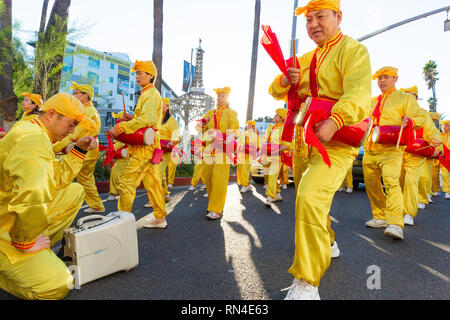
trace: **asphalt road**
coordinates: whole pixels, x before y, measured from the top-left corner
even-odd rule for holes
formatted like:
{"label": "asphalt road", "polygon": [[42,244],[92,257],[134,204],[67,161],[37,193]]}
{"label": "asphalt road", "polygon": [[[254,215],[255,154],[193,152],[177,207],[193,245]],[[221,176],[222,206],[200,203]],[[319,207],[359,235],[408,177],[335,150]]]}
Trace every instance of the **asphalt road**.
{"label": "asphalt road", "polygon": [[[261,185],[254,186],[253,191],[241,195],[235,182],[229,186],[223,220],[210,222],[206,217],[207,199],[202,197],[204,190],[188,191],[186,186],[172,189],[172,198],[168,205],[168,229],[138,229],[139,265],[129,272],[120,272],[84,285],[80,289],[71,291],[66,300],[116,300],[164,299],[199,300],[284,299],[293,277],[287,272],[293,259],[294,245],[294,188],[292,183],[282,194],[284,201],[277,203],[270,209],[264,206],[264,191]],[[433,197],[435,203],[420,211],[414,226],[406,227],[403,241],[394,240],[383,235],[383,229],[369,229],[363,224],[371,217],[369,201],[362,188],[351,194],[337,192],[330,212],[341,256],[333,260],[323,279],[319,288],[321,299],[406,299],[428,299],[433,300],[450,299],[450,272],[449,268],[450,238],[449,234],[450,216],[450,200]],[[143,207],[147,200],[146,193],[139,191],[134,204],[134,210],[137,220],[152,211]],[[379,270],[379,288],[369,289],[367,283],[374,284],[372,267]],[[116,211],[116,202],[105,202],[107,212]],[[0,290],[0,300],[16,298]],[[80,212],[77,219],[84,215]]]}

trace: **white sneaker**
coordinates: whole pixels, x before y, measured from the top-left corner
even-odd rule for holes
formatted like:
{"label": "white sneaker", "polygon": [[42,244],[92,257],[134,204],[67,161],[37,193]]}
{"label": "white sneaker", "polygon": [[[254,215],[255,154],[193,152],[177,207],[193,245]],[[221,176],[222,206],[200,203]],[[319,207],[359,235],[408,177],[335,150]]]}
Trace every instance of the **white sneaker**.
{"label": "white sneaker", "polygon": [[249,186],[242,186],[240,191],[241,193],[245,193],[250,190],[251,187]]}
{"label": "white sneaker", "polygon": [[283,199],[280,193],[277,193],[275,197],[275,200],[273,201],[282,201]]}
{"label": "white sneaker", "polygon": [[137,229],[139,229],[143,227],[146,228],[160,228],[162,229],[167,228],[167,222],[166,220],[163,222],[157,224],[155,223],[156,219],[153,214],[153,213],[150,214],[142,218],[136,222]]}
{"label": "white sneaker", "polygon": [[350,194],[351,192],[352,194],[353,190],[352,188],[347,188],[345,191],[345,192]]}
{"label": "white sneaker", "polygon": [[143,225],[144,228],[159,228],[163,229],[167,228],[167,221],[165,220],[162,222],[157,224],[153,222],[149,222],[149,223]]}
{"label": "white sneaker", "polygon": [[223,216],[219,214],[211,211],[212,212],[209,212],[206,216],[208,219],[213,220],[217,220],[221,218]]}
{"label": "white sneaker", "polygon": [[450,194],[449,193],[445,193],[445,199],[450,199]]}
{"label": "white sneaker", "polygon": [[403,230],[400,226],[396,225],[387,225],[389,226],[385,229],[384,234],[385,235],[394,239],[403,239]]}
{"label": "white sneaker", "polygon": [[103,213],[106,211],[104,210],[99,210],[93,209],[89,207],[90,208],[85,209],[84,212],[84,213],[88,214],[99,213]]}
{"label": "white sneaker", "polygon": [[268,185],[267,187],[267,184],[264,184],[263,189],[267,189]]}
{"label": "white sneaker", "polygon": [[373,219],[368,221],[364,224],[368,227],[375,228],[383,228],[387,227],[387,225],[386,220],[382,219]]}
{"label": "white sneaker", "polygon": [[426,205],[422,203],[418,203],[418,209],[425,209]]}
{"label": "white sneaker", "polygon": [[166,203],[170,201],[170,195],[165,195],[165,201]]}
{"label": "white sneaker", "polygon": [[168,184],[168,188],[170,189],[173,188],[173,184]]}
{"label": "white sneaker", "polygon": [[295,278],[284,300],[320,300],[320,297],[318,291],[318,287],[316,287],[310,284],[306,281],[302,279],[299,279]]}
{"label": "white sneaker", "polygon": [[434,191],[433,196],[440,196],[440,192],[435,192]]}
{"label": "white sneaker", "polygon": [[343,187],[341,187],[336,191],[340,192],[345,191],[345,188]]}
{"label": "white sneaker", "polygon": [[189,191],[193,191],[196,190],[196,187],[191,185],[188,189]]}
{"label": "white sneaker", "polygon": [[287,189],[287,185],[282,185],[282,189],[285,190]]}
{"label": "white sneaker", "polygon": [[334,241],[333,245],[331,247],[331,258],[336,258],[340,256],[340,251],[339,249],[336,241]]}
{"label": "white sneaker", "polygon": [[433,203],[433,201],[430,194],[428,194],[428,197],[429,203]]}
{"label": "white sneaker", "polygon": [[145,204],[144,207],[145,208],[151,208],[152,206],[153,205],[149,202]]}
{"label": "white sneaker", "polygon": [[206,192],[203,196],[203,197],[208,198],[208,194]]}
{"label": "white sneaker", "polygon": [[265,205],[267,207],[271,207],[271,203],[275,201],[275,199],[269,196],[266,198]]}
{"label": "white sneaker", "polygon": [[407,214],[405,214],[404,217],[404,224],[407,225],[413,226],[414,224],[414,219],[411,215]]}
{"label": "white sneaker", "polygon": [[108,199],[107,197],[106,201],[114,201],[118,199],[118,196],[113,195],[109,194]]}

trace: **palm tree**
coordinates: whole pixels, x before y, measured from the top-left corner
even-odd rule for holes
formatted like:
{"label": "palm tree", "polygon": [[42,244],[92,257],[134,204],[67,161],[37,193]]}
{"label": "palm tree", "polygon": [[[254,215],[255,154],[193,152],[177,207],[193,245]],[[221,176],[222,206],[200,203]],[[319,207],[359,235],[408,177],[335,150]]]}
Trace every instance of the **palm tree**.
{"label": "palm tree", "polygon": [[12,0],[0,0],[0,110],[0,125],[6,129],[15,120],[18,103],[18,99],[13,90],[13,53],[12,30]]}
{"label": "palm tree", "polygon": [[255,0],[255,12],[253,40],[252,52],[250,81],[248,101],[247,114],[246,121],[253,119],[253,110],[255,89],[255,85],[257,62],[258,54],[259,34],[260,22],[261,0]]}
{"label": "palm tree", "polygon": [[153,43],[153,52],[152,59],[158,71],[158,75],[155,84],[156,89],[161,92],[162,80],[162,56],[163,34],[163,0],[154,0],[154,9],[153,16],[154,14]]}
{"label": "palm tree", "polygon": [[430,107],[430,111],[432,112],[436,112],[436,101],[437,103],[435,85],[437,80],[440,80],[436,77],[438,74],[437,70],[437,65],[435,61],[429,60],[425,65],[423,69],[424,80],[425,80],[428,86],[428,89],[431,89],[433,94],[432,99],[429,99]]}

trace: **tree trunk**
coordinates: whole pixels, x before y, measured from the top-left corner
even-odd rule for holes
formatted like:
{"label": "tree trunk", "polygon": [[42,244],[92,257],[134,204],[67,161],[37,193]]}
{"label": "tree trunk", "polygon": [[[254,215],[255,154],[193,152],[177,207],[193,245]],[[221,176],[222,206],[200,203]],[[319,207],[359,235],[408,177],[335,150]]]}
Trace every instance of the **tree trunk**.
{"label": "tree trunk", "polygon": [[0,13],[0,30],[1,36],[0,49],[0,66],[4,66],[0,70],[0,126],[5,128],[11,126],[10,125],[16,118],[16,112],[18,104],[18,99],[13,90],[13,59],[12,36],[12,0],[3,0],[4,7],[4,11]]}
{"label": "tree trunk", "polygon": [[41,15],[40,28],[39,26],[38,39],[36,44],[35,55],[35,75],[33,85],[33,91],[35,92],[39,92],[44,91],[46,90],[39,90],[41,87],[41,77],[42,71],[37,69],[40,69],[41,65],[39,63],[39,58],[41,54],[41,48],[40,44],[42,43],[45,30],[45,26],[47,18],[47,16],[48,4],[49,0],[44,0]]}
{"label": "tree trunk", "polygon": [[257,66],[258,50],[259,38],[260,18],[261,4],[260,0],[255,0],[255,14],[254,25],[253,42],[251,64],[251,68],[250,79],[248,100],[247,115],[246,120],[248,121],[253,118],[253,110],[255,89],[256,71]]}
{"label": "tree trunk", "polygon": [[[34,92],[41,94],[44,100],[59,92],[66,37],[67,32],[68,16],[71,0],[55,0],[52,9],[47,26],[45,30],[37,44],[35,74],[35,81]],[[43,7],[43,13],[47,9]],[[41,27],[43,18],[41,16]],[[45,72],[48,76],[44,77]],[[45,86],[42,84],[46,82]]]}
{"label": "tree trunk", "polygon": [[153,52],[152,59],[157,69],[158,75],[154,85],[157,90],[161,92],[162,80],[162,57],[163,35],[163,0],[154,0],[154,23],[153,46]]}

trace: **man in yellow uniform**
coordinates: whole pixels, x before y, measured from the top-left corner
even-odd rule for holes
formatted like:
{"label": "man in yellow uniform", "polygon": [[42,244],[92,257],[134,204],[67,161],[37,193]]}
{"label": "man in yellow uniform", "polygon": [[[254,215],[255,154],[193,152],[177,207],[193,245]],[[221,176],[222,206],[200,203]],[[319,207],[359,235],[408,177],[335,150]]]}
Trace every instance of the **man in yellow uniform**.
{"label": "man in yellow uniform", "polygon": [[[400,183],[403,195],[404,219],[404,225],[414,225],[414,219],[417,215],[419,196],[418,198],[419,188],[419,180],[422,167],[426,160],[426,157],[410,153],[405,150],[403,157],[402,168],[400,178]],[[421,108],[422,113],[426,119],[423,128],[423,135],[426,140],[436,145],[440,143],[440,138],[439,133],[427,111]],[[410,94],[417,100],[418,98],[418,91],[417,86],[405,89],[400,89],[400,91]]]}
{"label": "man in yellow uniform", "polygon": [[57,160],[52,149],[52,143],[62,139],[73,131],[79,122],[83,121],[85,113],[83,105],[74,97],[66,93],[59,93],[46,101],[40,109],[40,114],[31,120],[17,123],[0,142],[0,176],[3,180],[0,184],[0,288],[22,299],[63,299],[73,286],[73,277],[64,263],[55,254],[50,247],[62,239],[64,230],[70,226],[84,200],[84,192],[82,186],[72,182],[82,165],[87,150],[97,147],[95,137],[81,138],[68,154]]}
{"label": "man in yellow uniform", "polygon": [[[101,123],[100,116],[97,110],[94,106],[92,102],[94,95],[94,90],[91,86],[86,84],[80,85],[74,82],[72,89],[74,90],[73,94],[84,106],[86,110],[86,118],[91,119],[95,126],[90,130],[84,130],[80,125],[75,129],[74,133],[69,135],[65,138],[54,145],[53,149],[55,153],[61,152],[70,144],[74,141],[86,136],[96,136],[100,133],[101,127]],[[85,191],[85,200],[89,208],[85,209],[84,213],[90,214],[95,213],[101,213],[105,212],[105,208],[100,197],[99,197],[94,174],[95,168],[99,154],[99,146],[94,150],[88,151],[83,165],[76,178],[78,183],[82,185]]]}
{"label": "man in yellow uniform", "polygon": [[284,123],[287,113],[287,109],[283,108],[278,108],[275,113],[274,120],[275,124],[271,128],[266,130],[265,134],[262,140],[262,144],[271,144],[279,146],[279,153],[271,155],[270,153],[264,154],[261,155],[261,160],[265,168],[264,172],[268,175],[267,182],[266,197],[265,206],[270,207],[272,202],[282,201],[282,198],[280,194],[281,189],[278,183],[278,178],[282,163],[280,154],[283,152],[288,151],[292,149],[292,143],[283,141],[281,139]]}
{"label": "man in yellow uniform", "polygon": [[108,132],[112,139],[123,133],[126,134],[131,134],[142,128],[149,127],[154,129],[154,140],[152,144],[148,146],[142,145],[131,145],[127,148],[129,156],[127,159],[127,165],[120,176],[118,208],[121,211],[131,212],[135,196],[136,190],[143,180],[145,188],[150,192],[150,201],[153,207],[153,215],[149,216],[149,221],[143,226],[149,228],[167,228],[164,194],[161,186],[161,182],[158,165],[151,162],[156,148],[161,149],[160,145],[159,130],[161,125],[162,113],[162,103],[160,93],[155,89],[153,84],[157,75],[156,67],[152,61],[137,61],[131,71],[136,73],[136,79],[138,84],[142,89],[133,117],[129,114],[124,114],[124,121],[117,124]]}
{"label": "man in yellow uniform", "polygon": [[[248,127],[241,135],[237,140],[238,144],[237,170],[238,178],[238,184],[242,185],[240,192],[245,193],[251,189],[250,180],[250,173],[251,163],[253,159],[252,156],[253,151],[255,155],[257,150],[259,146],[259,136],[255,130],[256,123],[254,120],[250,120],[244,124]],[[250,153],[244,152],[247,147]]]}
{"label": "man in yellow uniform", "polygon": [[[215,89],[214,90],[217,94],[217,108],[208,111],[203,118],[205,121],[201,128],[202,133],[217,142],[220,134],[226,135],[222,145],[227,145],[227,148],[232,148],[227,155],[221,144],[216,148],[212,142],[206,142],[203,162],[203,176],[206,186],[208,198],[209,198],[207,219],[216,220],[221,218],[225,204],[229,179],[230,165],[234,159],[229,157],[232,155],[233,143],[234,138],[239,135],[239,122],[237,116],[237,112],[229,107],[228,100],[231,89],[228,87]],[[220,133],[216,135],[217,130]]]}
{"label": "man in yellow uniform", "polygon": [[[363,164],[363,169],[366,191],[371,204],[373,219],[366,222],[366,226],[374,228],[386,228],[384,234],[395,239],[403,239],[404,215],[403,196],[399,182],[402,162],[405,146],[399,147],[370,142],[366,140]],[[373,75],[373,79],[377,81],[382,94],[376,98],[372,98],[372,116],[375,126],[393,125],[405,127],[411,118],[415,129],[422,127],[426,120],[426,116],[412,95],[396,90],[395,85],[398,79],[398,69],[391,67],[383,67]],[[382,187],[381,178],[385,187],[385,193]]]}
{"label": "man in yellow uniform", "polygon": [[281,187],[281,189],[286,190],[289,183],[289,175],[288,166],[284,164],[282,164],[281,167],[279,174],[279,183]]}
{"label": "man in yellow uniform", "polygon": [[[161,181],[161,185],[164,193],[166,202],[170,201],[170,193],[168,187],[166,173],[168,166],[172,161],[172,152],[168,151],[170,146],[174,146],[178,144],[180,135],[178,122],[176,120],[170,113],[170,98],[162,98],[162,117],[163,115],[159,131],[161,144],[164,140],[167,144],[167,150],[164,150],[164,152],[161,163],[159,165],[159,172]],[[146,206],[147,207],[152,204],[149,202]],[[150,191],[148,191],[149,197],[150,199]]]}
{"label": "man in yellow uniform", "polygon": [[180,161],[180,156],[177,152],[176,154],[172,153],[172,161],[169,162],[168,166],[167,179],[168,187],[169,189],[173,188],[173,186],[175,179],[177,166]]}
{"label": "man in yellow uniform", "polygon": [[342,20],[339,0],[312,0],[307,5],[296,10],[298,15],[304,12],[306,16],[306,27],[309,37],[317,44],[317,48],[299,58],[299,69],[288,68],[289,79],[283,75],[278,76],[273,82],[269,91],[276,99],[286,98],[291,84],[299,86],[298,94],[302,101],[310,96],[336,101],[331,111],[331,116],[318,127],[316,135],[323,143],[331,162],[331,166],[326,165],[316,147],[311,149],[311,163],[299,182],[296,200],[295,251],[293,264],[289,271],[295,278],[285,299],[319,299],[318,286],[331,261],[331,236],[327,226],[329,222],[328,217],[333,198],[355,158],[358,149],[331,140],[336,131],[342,127],[359,123],[369,116],[371,90],[369,53],[364,46],[342,33],[339,26]]}
{"label": "man in yellow uniform", "polygon": [[[445,199],[450,199],[450,179],[449,172],[441,163],[441,172],[443,184],[442,188],[443,190]],[[450,149],[450,120],[443,120],[445,121],[441,121],[441,125],[442,131],[441,135],[443,143],[446,147]]]}
{"label": "man in yellow uniform", "polygon": [[439,159],[433,159],[432,177],[432,196],[437,197],[435,196],[439,196],[441,191],[440,186],[440,164]]}
{"label": "man in yellow uniform", "polygon": [[27,121],[37,116],[39,112],[39,108],[41,107],[43,103],[42,96],[38,94],[34,94],[25,92],[21,95],[25,97],[22,102],[21,106],[24,111],[21,120]]}

